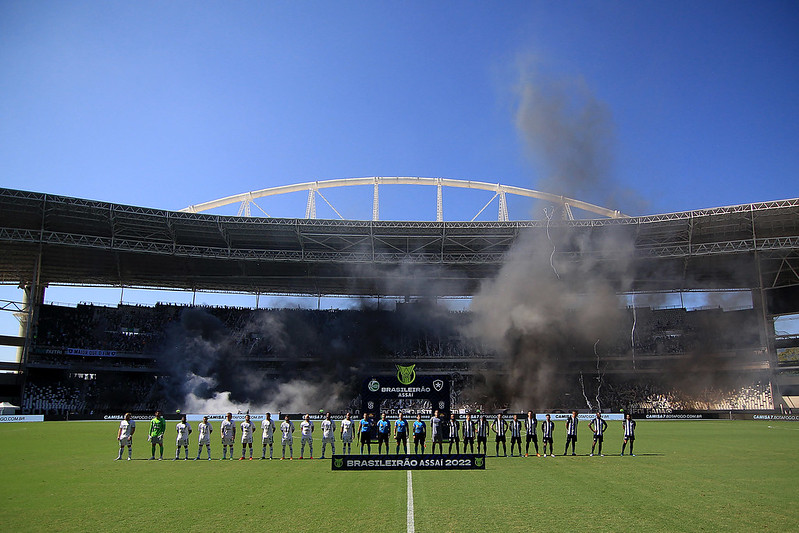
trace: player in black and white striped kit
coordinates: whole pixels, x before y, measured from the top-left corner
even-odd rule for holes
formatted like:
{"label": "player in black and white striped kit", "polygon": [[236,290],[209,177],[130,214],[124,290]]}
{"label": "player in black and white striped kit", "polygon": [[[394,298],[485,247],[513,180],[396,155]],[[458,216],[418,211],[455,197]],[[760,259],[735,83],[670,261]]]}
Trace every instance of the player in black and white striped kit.
{"label": "player in black and white striped kit", "polygon": [[569,444],[570,442],[572,446],[572,456],[576,455],[575,451],[575,447],[577,438],[578,415],[576,410],[574,410],[571,415],[566,421],[566,446],[564,452],[564,456],[567,455]]}
{"label": "player in black and white striped kit", "polygon": [[511,444],[510,442],[511,457],[515,456],[513,455],[514,444],[516,444],[518,449],[519,456],[521,456],[521,429],[522,425],[520,420],[518,419],[518,415],[514,414],[512,419],[509,425],[511,433]]}
{"label": "player in black and white striped kit", "polygon": [[492,425],[492,429],[493,429],[495,433],[496,443],[496,456],[499,457],[498,452],[500,443],[502,443],[503,451],[503,456],[507,456],[506,439],[505,435],[507,431],[507,422],[503,418],[502,414],[498,414],[495,420]]}
{"label": "player in black and white striped kit", "polygon": [[553,436],[554,432],[555,424],[551,419],[550,415],[548,413],[545,417],[545,421],[543,421],[541,426],[542,432],[542,441],[543,447],[544,457],[546,457],[547,444],[549,444],[550,452],[550,457],[555,457],[554,452],[554,447]]}
{"label": "player in black and white striped kit", "polygon": [[475,422],[471,418],[471,414],[467,414],[465,420],[462,425],[462,429],[464,448],[464,452],[465,454],[468,445],[472,453],[474,453],[475,427]]}
{"label": "player in black and white striped kit", "polygon": [[629,440],[630,448],[630,455],[634,457],[633,448],[635,437],[634,433],[635,431],[636,422],[632,419],[630,414],[626,414],[625,420],[623,421],[624,439],[621,451],[621,456],[624,456],[625,447]]}
{"label": "player in black and white striped kit", "polygon": [[534,443],[536,455],[540,457],[537,434],[536,435],[537,418],[534,412],[528,411],[527,417],[525,421],[526,439],[526,448],[525,457],[529,456],[529,450],[531,441]]}
{"label": "player in black and white striped kit", "polygon": [[598,452],[600,456],[604,456],[602,453],[602,447],[604,430],[607,428],[607,423],[601,416],[601,412],[596,412],[596,418],[592,420],[589,426],[593,432],[593,442],[590,456],[593,456],[595,449],[598,443]]}
{"label": "player in black and white striped kit", "polygon": [[448,435],[449,439],[448,454],[452,454],[452,449],[453,443],[455,444],[456,454],[460,454],[459,443],[460,439],[459,435],[460,431],[460,422],[456,418],[455,413],[450,413],[450,419],[448,425]]}
{"label": "player in black and white striped kit", "polygon": [[481,453],[481,443],[482,445],[482,453],[487,455],[487,440],[489,429],[489,425],[487,421],[486,416],[482,415],[476,424],[476,430],[477,452],[478,454]]}

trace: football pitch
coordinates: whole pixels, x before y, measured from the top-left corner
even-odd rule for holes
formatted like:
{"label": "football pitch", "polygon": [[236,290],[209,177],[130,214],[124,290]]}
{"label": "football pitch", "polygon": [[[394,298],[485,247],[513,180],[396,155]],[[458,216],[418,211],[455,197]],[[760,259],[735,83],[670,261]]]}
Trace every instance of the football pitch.
{"label": "football pitch", "polygon": [[[415,471],[411,474],[413,497],[413,527],[416,532],[554,531],[790,531],[799,528],[795,494],[799,483],[799,423],[747,421],[640,421],[636,430],[636,457],[620,456],[622,422],[609,422],[603,457],[589,457],[591,438],[583,426],[577,447],[578,457],[494,458],[491,439],[485,471]],[[378,531],[388,533],[408,531],[407,471],[332,472],[330,460],[222,461],[217,431],[212,442],[213,461],[174,461],[174,423],[169,422],[163,461],[148,461],[150,447],[145,435],[148,423],[141,421],[134,439],[133,461],[113,461],[118,450],[115,438],[118,422],[0,423],[0,469],[2,473],[0,519],[3,531],[223,531]],[[563,453],[564,428],[558,423],[555,444],[555,453]],[[197,456],[194,433],[189,457]],[[321,441],[315,441],[314,452],[319,456]],[[299,455],[299,439],[295,439],[295,458]],[[260,458],[261,446],[257,442],[254,455]]]}

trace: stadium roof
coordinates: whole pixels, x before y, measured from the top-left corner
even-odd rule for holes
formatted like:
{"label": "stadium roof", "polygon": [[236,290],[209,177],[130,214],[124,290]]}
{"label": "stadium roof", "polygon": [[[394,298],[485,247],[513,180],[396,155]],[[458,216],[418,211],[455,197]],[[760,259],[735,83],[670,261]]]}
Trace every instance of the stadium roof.
{"label": "stadium roof", "polygon": [[[511,246],[522,236],[568,235],[570,244],[555,250],[556,261],[591,261],[599,270],[624,256],[633,262],[632,281],[617,280],[619,289],[642,291],[708,290],[799,285],[799,199],[777,201],[641,217],[551,221],[455,222],[405,222],[258,218],[169,211],[0,188],[0,283],[29,283],[38,275],[40,284],[108,285],[270,293],[367,295],[455,296],[473,294],[484,280],[497,274]],[[610,243],[634,243],[630,254]]]}

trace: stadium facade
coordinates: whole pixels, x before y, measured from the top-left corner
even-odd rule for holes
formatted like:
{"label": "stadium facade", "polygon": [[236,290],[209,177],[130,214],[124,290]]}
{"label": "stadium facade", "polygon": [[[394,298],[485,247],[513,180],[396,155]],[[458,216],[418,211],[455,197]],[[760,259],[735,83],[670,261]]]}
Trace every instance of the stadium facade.
{"label": "stadium facade", "polygon": [[[165,325],[185,311],[174,306],[131,308],[61,307],[43,304],[46,286],[60,284],[243,292],[259,294],[336,295],[403,298],[409,302],[475,294],[486,281],[497,276],[516,244],[527,239],[558,240],[551,259],[562,264],[590,264],[617,293],[628,295],[662,293],[737,291],[751,294],[751,306],[737,311],[627,308],[625,327],[638,328],[639,345],[629,346],[629,328],[615,333],[619,349],[603,360],[603,371],[628,381],[680,368],[710,322],[740,333],[712,349],[700,371],[712,373],[719,363],[727,373],[750,374],[754,404],[734,407],[765,410],[791,407],[799,394],[799,364],[782,353],[796,353],[799,338],[775,333],[774,319],[799,312],[799,199],[637,217],[481,222],[422,222],[254,218],[161,210],[0,188],[0,282],[18,284],[27,297],[18,310],[23,325],[20,337],[2,337],[1,343],[20,347],[20,363],[3,365],[8,374],[1,395],[35,410],[30,397],[58,397],[59,375],[102,377],[107,384],[137,382],[143,391],[164,372],[156,346],[167,336]],[[444,321],[436,331],[420,331],[404,353],[396,343],[371,357],[375,372],[389,372],[399,362],[416,364],[420,373],[457,375],[459,379],[490,371],[502,372],[502,362],[474,347],[466,350],[456,338],[457,325]],[[320,356],[283,355],[273,346],[254,349],[259,340],[237,326],[248,320],[253,310],[211,310],[220,321],[246,338],[248,365],[279,378],[287,366],[314,367]],[[590,351],[571,358],[565,373],[589,373],[593,367]],[[365,313],[354,322],[370,321],[376,329],[396,320],[379,310]],[[446,347],[432,354],[418,348],[433,338]],[[340,329],[343,314],[333,318],[305,317],[309,323],[335,322]],[[93,408],[64,401],[64,410]],[[368,335],[368,330],[355,328],[353,335]],[[97,402],[115,410],[116,404]],[[409,306],[391,313],[409,312]]]}

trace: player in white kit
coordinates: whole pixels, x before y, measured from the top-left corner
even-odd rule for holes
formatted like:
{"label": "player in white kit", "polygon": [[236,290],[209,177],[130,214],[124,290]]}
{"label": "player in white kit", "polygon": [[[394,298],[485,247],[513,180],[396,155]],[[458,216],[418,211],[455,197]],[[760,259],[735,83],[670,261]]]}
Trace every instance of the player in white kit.
{"label": "player in white kit", "polygon": [[191,425],[187,421],[186,415],[185,414],[181,416],[181,421],[176,426],[176,431],[177,435],[176,442],[176,454],[174,460],[179,460],[180,448],[183,447],[185,451],[184,461],[188,459],[188,452],[189,436],[192,431]]}
{"label": "player in white kit", "polygon": [[232,420],[232,413],[228,412],[226,415],[226,419],[222,422],[220,429],[223,449],[223,460],[227,458],[226,454],[229,446],[231,461],[233,458],[233,449],[235,438],[236,429],[235,424]]}
{"label": "player in white kit", "polygon": [[262,455],[261,460],[265,459],[266,447],[269,446],[269,459],[273,459],[273,436],[275,429],[275,423],[271,419],[271,414],[266,412],[265,419],[261,422],[262,436]]}
{"label": "player in white kit", "polygon": [[208,460],[211,460],[210,440],[210,436],[213,431],[212,425],[208,422],[208,417],[204,416],[202,421],[198,425],[198,432],[199,436],[198,443],[198,452],[195,460],[199,460],[203,445],[206,446],[208,458]]}
{"label": "player in white kit", "polygon": [[121,460],[125,446],[128,446],[128,460],[131,460],[132,454],[132,437],[135,432],[135,422],[131,418],[131,413],[126,413],[123,420],[120,422],[117,439],[119,444],[119,448],[118,457],[114,460]]}
{"label": "player in white kit", "polygon": [[287,415],[284,420],[281,424],[281,428],[282,436],[281,440],[282,448],[282,455],[281,460],[285,459],[285,453],[286,445],[290,446],[289,447],[290,455],[290,460],[293,460],[293,438],[294,426]]}
{"label": "player in white kit", "polygon": [[253,460],[253,438],[255,429],[255,425],[251,421],[250,416],[248,413],[245,417],[245,421],[241,423],[241,429],[242,433],[241,437],[242,449],[240,460],[245,460],[245,451],[249,446],[249,459]]}
{"label": "player in white kit", "polygon": [[314,425],[307,413],[300,425],[301,431],[301,446],[300,459],[303,459],[305,444],[308,443],[309,449],[310,459],[313,459],[313,437]]}
{"label": "player in white kit", "polygon": [[351,418],[351,414],[349,412],[345,414],[345,419],[341,421],[340,434],[342,442],[342,453],[351,454],[351,446],[353,439],[354,431],[354,423]]}
{"label": "player in white kit", "polygon": [[321,424],[322,432],[322,445],[321,458],[325,459],[325,452],[326,444],[329,443],[331,447],[331,455],[335,455],[335,446],[334,442],[335,438],[335,422],[331,418],[331,413],[327,412]]}

